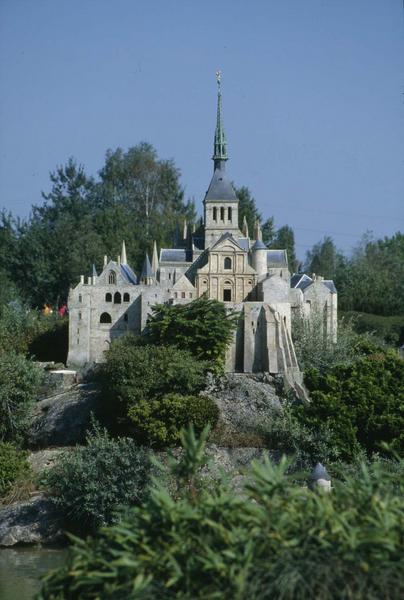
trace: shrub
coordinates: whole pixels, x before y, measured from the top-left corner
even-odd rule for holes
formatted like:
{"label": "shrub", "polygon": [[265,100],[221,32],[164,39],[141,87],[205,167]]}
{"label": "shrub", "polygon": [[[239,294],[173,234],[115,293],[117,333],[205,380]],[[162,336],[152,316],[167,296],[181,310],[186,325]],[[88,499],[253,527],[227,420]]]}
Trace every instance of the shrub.
{"label": "shrub", "polygon": [[87,445],[62,454],[53,468],[44,475],[43,483],[50,489],[53,502],[62,509],[67,519],[76,527],[94,530],[98,527],[114,521],[116,511],[121,506],[134,505],[144,498],[150,466],[149,456],[146,450],[136,445],[133,440],[125,438],[111,439],[106,431],[95,425],[94,430],[87,435]]}
{"label": "shrub", "polygon": [[362,358],[351,365],[340,365],[333,368],[325,375],[316,370],[308,370],[305,380],[310,392],[311,404],[297,408],[295,413],[299,421],[314,431],[328,425],[330,429],[332,444],[338,448],[342,459],[351,460],[363,448],[370,456],[373,452],[382,451],[382,442],[391,444],[391,448],[402,454],[404,450],[404,415],[403,411],[404,395],[404,361],[391,352],[385,353],[379,352]]}
{"label": "shrub", "polygon": [[27,460],[27,453],[17,448],[12,443],[6,442],[0,442],[0,497],[5,496],[9,491],[16,480],[21,477],[28,477],[30,470]]}
{"label": "shrub", "polygon": [[106,355],[106,362],[103,366],[101,376],[104,398],[107,404],[107,412],[112,416],[116,415],[126,417],[129,408],[143,401],[160,398],[169,393],[186,394],[193,394],[203,387],[205,379],[205,364],[199,361],[187,351],[178,349],[174,347],[158,347],[151,345],[138,346],[135,339],[131,336],[124,336],[113,343]]}
{"label": "shrub", "polygon": [[404,315],[390,316],[376,315],[352,311],[341,313],[344,317],[352,320],[355,331],[361,334],[364,333],[372,333],[384,341],[385,343],[393,345],[400,345],[404,343]]}
{"label": "shrub", "polygon": [[311,318],[306,320],[300,315],[293,316],[292,331],[293,339],[297,357],[300,368],[304,371],[310,368],[315,368],[323,372],[325,372],[337,364],[343,363],[348,364],[354,361],[359,356],[358,345],[360,339],[357,333],[355,333],[352,321],[341,319],[338,324],[338,332],[337,341],[333,342],[330,338],[324,334],[323,319],[322,313],[313,308]]}
{"label": "shrub", "polygon": [[189,423],[192,423],[199,434],[207,424],[214,425],[218,417],[218,408],[211,398],[200,396],[184,396],[177,394],[170,394],[161,398],[150,400],[141,400],[129,409],[128,416],[130,420],[135,426],[137,436],[144,442],[159,445],[177,445],[180,441],[180,430]]}
{"label": "shrub", "polygon": [[402,537],[404,513],[403,484],[395,482],[390,473],[377,463],[370,468],[363,464],[359,476],[347,477],[342,485],[335,480],[333,493],[324,495],[291,484],[285,474],[289,464],[284,460],[276,467],[267,460],[252,465],[252,475],[241,494],[236,494],[222,481],[208,487],[198,484],[198,470],[205,465],[203,446],[189,434],[183,437],[185,444],[184,452],[173,472],[180,482],[174,497],[164,487],[156,487],[145,503],[131,511],[119,525],[105,528],[93,539],[74,542],[65,565],[45,578],[39,599],[66,598],[114,598],[171,599],[178,598],[238,600],[268,600],[275,598],[302,600],[309,598],[328,600],[355,598],[398,600],[404,595]]}
{"label": "shrub", "polygon": [[39,387],[42,377],[42,372],[33,362],[27,359],[22,355],[11,352],[0,352],[0,439],[5,440],[15,440],[20,441],[28,425],[31,414],[35,401],[35,397]]}
{"label": "shrub", "polygon": [[147,322],[146,338],[151,342],[158,345],[173,345],[185,350],[189,350],[194,356],[203,361],[208,361],[210,370],[215,371],[223,370],[226,349],[232,339],[233,332],[237,324],[238,314],[227,310],[224,303],[202,297],[184,305],[158,305],[153,308],[153,313]]}

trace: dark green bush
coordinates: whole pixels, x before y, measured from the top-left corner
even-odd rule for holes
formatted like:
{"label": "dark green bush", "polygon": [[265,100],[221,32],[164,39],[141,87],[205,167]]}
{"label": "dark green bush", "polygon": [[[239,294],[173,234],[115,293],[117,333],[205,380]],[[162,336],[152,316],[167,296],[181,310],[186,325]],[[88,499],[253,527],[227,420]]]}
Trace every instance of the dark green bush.
{"label": "dark green bush", "polygon": [[334,367],[326,374],[322,375],[316,370],[309,370],[306,374],[305,381],[310,391],[311,405],[298,407],[295,411],[297,418],[313,432],[327,425],[331,432],[331,444],[339,450],[341,458],[351,461],[362,448],[370,455],[374,452],[382,450],[382,442],[390,444],[392,449],[402,454],[404,450],[404,361],[392,352],[385,353],[379,352],[365,357],[348,366],[342,365]]}
{"label": "dark green bush", "polygon": [[153,314],[148,321],[146,333],[146,338],[152,343],[159,345],[173,345],[184,350],[188,350],[199,359],[208,362],[210,370],[215,371],[223,370],[226,349],[232,339],[233,332],[237,324],[238,314],[227,310],[224,303],[202,297],[184,305],[158,305],[153,308]]}
{"label": "dark green bush", "polygon": [[28,425],[31,414],[42,377],[42,371],[31,361],[25,358],[23,355],[12,352],[3,352],[0,352],[0,440],[13,440],[20,441]]}
{"label": "dark green bush", "polygon": [[353,325],[356,331],[361,334],[366,333],[372,333],[385,342],[385,343],[393,345],[400,345],[404,343],[404,315],[390,316],[377,315],[360,312],[351,311],[349,312],[339,313],[346,318],[352,319]]}
{"label": "dark green bush", "polygon": [[106,362],[102,369],[101,376],[103,395],[107,405],[106,411],[110,418],[116,416],[126,417],[129,409],[140,402],[157,398],[162,398],[165,394],[174,393],[187,395],[197,393],[204,386],[206,365],[197,360],[190,352],[172,347],[158,347],[151,345],[138,346],[135,339],[131,336],[125,336],[113,342],[106,356]]}
{"label": "dark green bush", "polygon": [[102,529],[94,540],[75,540],[64,567],[49,574],[44,581],[40,599],[68,598],[72,600],[87,598],[175,599],[268,600],[279,598],[286,600],[337,600],[341,599],[396,600],[404,596],[402,539],[404,518],[403,482],[396,482],[389,471],[377,462],[370,468],[363,464],[359,474],[346,478],[342,485],[335,481],[332,494],[315,493],[290,483],[284,475],[289,465],[284,460],[276,467],[269,462],[253,463],[252,476],[242,493],[235,494],[224,482],[213,483],[208,487],[198,484],[197,469],[204,466],[203,447],[187,435],[184,454],[172,471],[180,482],[173,498],[166,488],[157,487],[144,504],[132,510],[119,525]]}
{"label": "dark green bush", "polygon": [[160,398],[149,400],[141,400],[130,408],[128,414],[130,421],[134,424],[136,431],[136,438],[150,444],[171,446],[180,443],[180,430],[189,423],[193,423],[195,429],[199,434],[208,423],[213,426],[216,422],[218,417],[218,408],[211,398],[200,396],[184,396],[177,394],[170,394]]}
{"label": "dark green bush", "polygon": [[6,442],[0,442],[0,497],[4,496],[9,490],[14,482],[20,477],[26,475],[28,476],[30,469],[27,459],[27,453],[17,448],[12,443]]}
{"label": "dark green bush", "polygon": [[105,430],[95,426],[93,431],[88,434],[87,445],[64,453],[58,460],[54,467],[45,474],[43,482],[50,490],[53,502],[62,509],[66,517],[77,530],[94,530],[98,527],[114,521],[116,511],[122,506],[132,506],[140,502],[145,497],[150,468],[149,453],[144,449],[136,445],[133,440],[126,438],[111,439]]}

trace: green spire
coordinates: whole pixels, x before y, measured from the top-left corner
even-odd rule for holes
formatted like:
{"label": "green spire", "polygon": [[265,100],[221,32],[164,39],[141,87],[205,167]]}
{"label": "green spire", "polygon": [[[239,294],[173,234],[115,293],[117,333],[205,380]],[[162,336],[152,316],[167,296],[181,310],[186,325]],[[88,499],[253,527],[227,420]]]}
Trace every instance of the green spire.
{"label": "green spire", "polygon": [[217,121],[216,125],[214,141],[214,153],[213,157],[214,163],[214,169],[219,168],[225,166],[220,164],[228,159],[226,146],[227,144],[223,125],[222,116],[221,82],[221,72],[217,70],[216,76],[218,87],[217,117]]}

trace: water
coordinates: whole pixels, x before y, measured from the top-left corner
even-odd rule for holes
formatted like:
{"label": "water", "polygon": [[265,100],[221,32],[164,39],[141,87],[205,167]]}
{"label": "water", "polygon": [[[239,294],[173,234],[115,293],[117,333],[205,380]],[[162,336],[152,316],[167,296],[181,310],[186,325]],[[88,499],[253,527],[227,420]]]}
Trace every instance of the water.
{"label": "water", "polygon": [[48,570],[56,568],[62,565],[66,557],[67,549],[34,548],[0,549],[0,600],[32,600],[40,588],[40,577],[45,574]]}

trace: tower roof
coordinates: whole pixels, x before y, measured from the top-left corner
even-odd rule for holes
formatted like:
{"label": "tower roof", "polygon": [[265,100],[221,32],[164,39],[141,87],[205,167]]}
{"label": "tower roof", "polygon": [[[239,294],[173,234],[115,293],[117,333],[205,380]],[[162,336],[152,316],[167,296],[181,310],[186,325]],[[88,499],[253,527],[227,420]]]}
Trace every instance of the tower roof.
{"label": "tower roof", "polygon": [[223,167],[219,167],[215,169],[207,192],[205,197],[205,201],[221,201],[225,200],[230,201],[237,201],[237,197],[233,187],[230,181],[227,177]]}
{"label": "tower roof", "polygon": [[216,77],[218,88],[217,111],[217,119],[214,140],[214,152],[213,157],[215,168],[215,170],[219,163],[228,159],[227,152],[227,144],[224,129],[222,115],[221,81],[221,72],[217,70]]}
{"label": "tower roof", "polygon": [[146,253],[141,273],[141,279],[155,278],[154,277],[155,275],[152,268],[149,258],[148,254]]}

